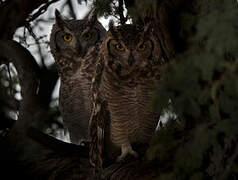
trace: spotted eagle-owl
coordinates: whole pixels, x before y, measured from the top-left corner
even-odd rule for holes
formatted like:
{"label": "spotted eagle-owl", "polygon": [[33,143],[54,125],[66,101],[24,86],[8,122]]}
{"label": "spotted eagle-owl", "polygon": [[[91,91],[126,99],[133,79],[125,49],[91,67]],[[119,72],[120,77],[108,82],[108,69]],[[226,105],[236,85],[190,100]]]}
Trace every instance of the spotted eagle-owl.
{"label": "spotted eagle-owl", "polygon": [[109,157],[121,161],[129,154],[138,157],[137,153],[132,147],[133,144],[142,144],[147,143],[155,131],[159,118],[160,113],[155,112],[150,108],[150,104],[153,88],[158,82],[160,75],[160,69],[165,60],[158,38],[154,35],[152,22],[145,25],[129,25],[115,26],[110,22],[108,32],[101,46],[99,57],[97,61],[96,69],[94,77],[92,81],[93,103],[93,109],[90,121],[90,153],[91,163],[98,168],[102,168],[105,156],[105,152],[109,155],[112,151],[117,153]]}
{"label": "spotted eagle-owl", "polygon": [[57,69],[61,80],[59,99],[59,106],[63,119],[64,125],[69,132],[71,142],[78,144],[82,140],[88,140],[88,125],[92,108],[92,105],[90,91],[91,80],[99,50],[99,47],[106,33],[106,31],[97,19],[94,9],[82,20],[63,20],[58,10],[55,10],[56,22],[53,26],[50,39],[51,52],[55,60]]}

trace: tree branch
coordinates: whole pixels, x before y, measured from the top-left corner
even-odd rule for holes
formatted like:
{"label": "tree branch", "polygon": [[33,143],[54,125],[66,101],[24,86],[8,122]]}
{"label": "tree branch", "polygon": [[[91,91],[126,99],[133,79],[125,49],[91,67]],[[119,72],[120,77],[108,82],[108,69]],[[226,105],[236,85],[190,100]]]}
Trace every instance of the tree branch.
{"label": "tree branch", "polygon": [[44,4],[43,6],[39,8],[37,12],[32,15],[27,19],[27,23],[31,23],[30,22],[35,20],[37,18],[44,13],[45,13],[49,6],[58,1],[60,0],[53,0],[51,1],[50,1]]}
{"label": "tree branch", "polygon": [[12,62],[16,68],[17,71],[19,76],[19,80],[21,85],[22,90],[21,92],[23,97],[35,95],[39,86],[39,77],[40,69],[33,56],[25,48],[15,41],[11,40],[0,40],[0,49],[1,49],[0,53],[0,57],[1,59],[5,59],[7,61],[4,63],[8,63]]}
{"label": "tree branch", "polygon": [[70,13],[73,19],[76,19],[76,14],[75,14],[72,2],[72,0],[67,0],[67,3],[69,7],[70,11]]}
{"label": "tree branch", "polygon": [[123,5],[123,0],[119,0],[119,5],[118,9],[119,13],[118,11],[119,15],[121,24],[124,25],[127,20],[124,16],[123,14],[124,10]]}
{"label": "tree branch", "polygon": [[17,28],[23,26],[28,23],[27,19],[30,13],[41,5],[45,3],[48,3],[48,4],[42,7],[36,15],[35,14],[33,18],[29,18],[32,20],[38,16],[42,10],[43,10],[51,4],[57,1],[53,1],[52,3],[49,3],[48,2],[48,0],[23,0],[25,1],[19,0],[6,0],[0,4],[0,10],[1,8],[0,15],[0,39],[12,39],[13,36]]}

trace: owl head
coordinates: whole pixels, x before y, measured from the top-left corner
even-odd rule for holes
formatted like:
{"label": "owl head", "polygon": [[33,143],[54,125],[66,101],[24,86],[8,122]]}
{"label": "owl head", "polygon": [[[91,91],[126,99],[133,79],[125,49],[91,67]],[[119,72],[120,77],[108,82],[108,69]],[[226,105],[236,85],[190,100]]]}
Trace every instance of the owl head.
{"label": "owl head", "polygon": [[103,53],[105,64],[108,68],[112,72],[121,79],[125,79],[133,77],[144,76],[148,76],[152,72],[154,67],[161,64],[162,55],[161,48],[158,38],[154,35],[152,23],[148,23],[144,25],[138,25],[127,24],[119,26],[114,26],[111,21],[109,25],[109,30],[104,40],[103,45]]}
{"label": "owl head", "polygon": [[86,54],[91,47],[95,46],[98,42],[102,42],[103,39],[106,33],[105,29],[97,19],[94,9],[82,20],[64,20],[61,16],[58,10],[55,11],[56,22],[53,26],[51,34],[50,43],[51,51],[55,59],[56,63],[63,57],[68,58],[72,61],[77,61]]}

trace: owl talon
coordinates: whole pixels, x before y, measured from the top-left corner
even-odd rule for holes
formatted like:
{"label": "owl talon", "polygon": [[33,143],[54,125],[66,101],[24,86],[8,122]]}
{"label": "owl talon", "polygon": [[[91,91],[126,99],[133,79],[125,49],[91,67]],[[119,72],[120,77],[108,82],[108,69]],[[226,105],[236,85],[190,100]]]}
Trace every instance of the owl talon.
{"label": "owl talon", "polygon": [[120,162],[124,161],[128,154],[129,156],[129,154],[135,157],[136,159],[138,157],[138,153],[132,149],[131,145],[126,145],[125,147],[125,145],[121,147],[121,152],[122,152],[120,156],[117,157],[116,162]]}

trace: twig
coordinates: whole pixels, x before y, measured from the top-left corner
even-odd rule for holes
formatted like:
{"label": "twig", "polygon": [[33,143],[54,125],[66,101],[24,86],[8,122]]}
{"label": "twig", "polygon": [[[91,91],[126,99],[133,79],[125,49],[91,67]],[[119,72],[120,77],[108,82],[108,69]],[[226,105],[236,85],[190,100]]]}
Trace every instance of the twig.
{"label": "twig", "polygon": [[69,7],[71,16],[74,18],[72,19],[76,19],[76,14],[75,14],[72,2],[72,0],[67,0],[67,3]]}
{"label": "twig", "polygon": [[118,11],[119,15],[121,24],[124,25],[127,20],[124,16],[123,14],[124,8],[123,7],[124,1],[123,0],[119,0],[119,5],[118,9],[119,13]]}
{"label": "twig", "polygon": [[37,45],[39,55],[40,55],[41,62],[43,67],[46,67],[43,56],[41,48],[39,41],[39,37],[38,39],[37,37],[34,33],[29,23],[25,25],[27,26],[26,27],[31,36],[33,37]]}
{"label": "twig", "polygon": [[27,21],[28,24],[30,22],[33,21],[42,14],[45,13],[49,6],[54,3],[58,1],[59,0],[52,0],[52,1],[45,3],[43,6],[39,8],[37,12],[30,16],[28,20]]}

